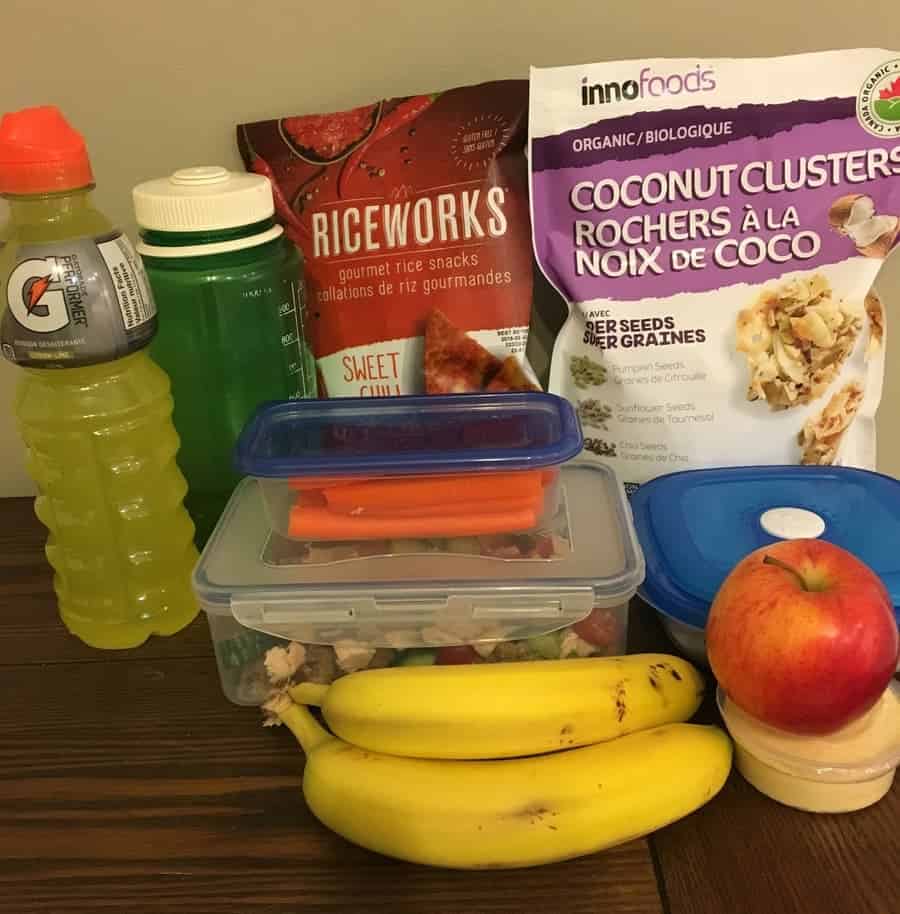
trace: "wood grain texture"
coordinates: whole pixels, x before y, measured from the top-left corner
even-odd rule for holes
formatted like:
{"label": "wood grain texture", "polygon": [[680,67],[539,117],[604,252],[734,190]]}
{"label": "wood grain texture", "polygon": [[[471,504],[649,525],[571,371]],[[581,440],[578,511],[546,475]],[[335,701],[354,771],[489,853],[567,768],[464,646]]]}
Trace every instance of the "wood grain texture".
{"label": "wood grain texture", "polygon": [[722,792],[710,805],[651,837],[663,874],[670,914],[855,914],[898,914],[900,910],[900,782],[896,782],[887,797],[870,809],[846,815],[813,815],[784,807],[755,791],[735,770]]}
{"label": "wood grain texture", "polygon": [[231,706],[222,696],[204,620],[172,639],[154,639],[134,651],[109,654],[87,649],[66,633],[56,618],[49,573],[42,556],[43,535],[27,501],[0,502],[0,611],[5,622],[0,651],[0,791],[0,914],[142,912],[157,914],[285,914],[297,912],[396,912],[402,914],[442,914],[538,911],[617,914],[663,914],[648,843],[640,840],[600,855],[528,871],[461,873],[404,865],[353,847],[320,826],[306,810],[299,789],[303,759],[292,737],[283,729],[263,729],[257,710]]}
{"label": "wood grain texture", "polygon": [[[524,871],[461,873],[404,865],[355,848],[320,827],[305,808],[299,790],[303,758],[286,731],[261,728],[257,711],[230,705],[221,694],[204,619],[173,639],[153,639],[134,651],[107,653],[91,650],[67,634],[57,619],[49,570],[42,555],[44,533],[25,499],[0,501],[0,692],[5,700],[0,705],[0,914],[145,914],[293,914],[297,912],[395,912],[401,914],[494,914],[531,911],[569,914],[900,914],[900,787],[871,810],[849,816],[813,816],[786,809],[754,792],[735,772],[720,797],[693,815],[645,840],[576,861]],[[634,601],[629,634],[630,651],[672,650],[649,608]],[[706,701],[699,718],[717,720],[712,701]]]}

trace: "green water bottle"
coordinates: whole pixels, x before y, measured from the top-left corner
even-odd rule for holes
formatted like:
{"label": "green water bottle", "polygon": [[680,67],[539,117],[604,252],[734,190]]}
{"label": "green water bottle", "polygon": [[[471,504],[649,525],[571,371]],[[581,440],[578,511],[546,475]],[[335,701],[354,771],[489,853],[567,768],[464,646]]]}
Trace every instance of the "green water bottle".
{"label": "green water bottle", "polygon": [[271,184],[264,176],[229,172],[219,166],[180,169],[169,177],[146,182],[133,189],[134,208],[142,239],[138,246],[158,308],[158,332],[150,352],[170,376],[175,403],[174,422],[182,441],[177,460],[190,488],[185,502],[197,528],[197,546],[205,543],[238,479],[231,465],[232,448],[244,423],[262,401],[315,396],[315,364],[305,340],[302,262],[298,251],[275,222]]}

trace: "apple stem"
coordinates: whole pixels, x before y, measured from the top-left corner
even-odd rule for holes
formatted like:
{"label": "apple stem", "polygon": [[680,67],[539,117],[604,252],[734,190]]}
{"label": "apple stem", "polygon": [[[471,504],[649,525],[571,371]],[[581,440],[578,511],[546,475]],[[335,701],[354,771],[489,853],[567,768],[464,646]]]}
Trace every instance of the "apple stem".
{"label": "apple stem", "polygon": [[776,566],[794,575],[800,584],[801,588],[805,591],[810,591],[804,578],[797,569],[777,558],[766,553],[763,559],[763,563]]}

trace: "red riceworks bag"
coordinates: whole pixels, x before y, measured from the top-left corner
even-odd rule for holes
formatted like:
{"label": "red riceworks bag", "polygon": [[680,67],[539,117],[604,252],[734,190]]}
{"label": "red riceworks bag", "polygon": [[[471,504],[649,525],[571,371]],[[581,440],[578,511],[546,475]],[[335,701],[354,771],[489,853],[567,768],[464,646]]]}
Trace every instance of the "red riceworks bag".
{"label": "red riceworks bag", "polygon": [[514,79],[455,89],[436,94],[390,99],[339,113],[290,117],[238,126],[238,144],[247,169],[268,176],[273,183],[279,220],[305,256],[308,334],[317,360],[321,396],[359,396],[533,389],[533,373],[524,358],[531,305],[532,281],[529,207],[524,151],[527,123],[528,82]]}

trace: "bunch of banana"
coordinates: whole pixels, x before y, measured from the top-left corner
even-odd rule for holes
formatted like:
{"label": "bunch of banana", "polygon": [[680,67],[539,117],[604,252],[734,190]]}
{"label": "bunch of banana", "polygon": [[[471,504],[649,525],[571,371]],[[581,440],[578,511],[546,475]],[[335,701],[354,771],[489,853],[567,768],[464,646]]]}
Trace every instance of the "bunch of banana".
{"label": "bunch of banana", "polygon": [[[683,723],[698,709],[703,683],[695,668],[681,659],[660,655],[636,655],[627,657],[469,666],[391,668],[351,674],[328,687],[300,683],[271,701],[266,707],[291,729],[308,755],[302,787],[309,808],[323,824],[352,842],[382,854],[413,862],[451,868],[526,867],[591,853],[646,834],[689,814],[716,794],[727,779],[731,763],[731,742],[720,729]],[[321,727],[305,706],[318,703],[334,736]]]}

